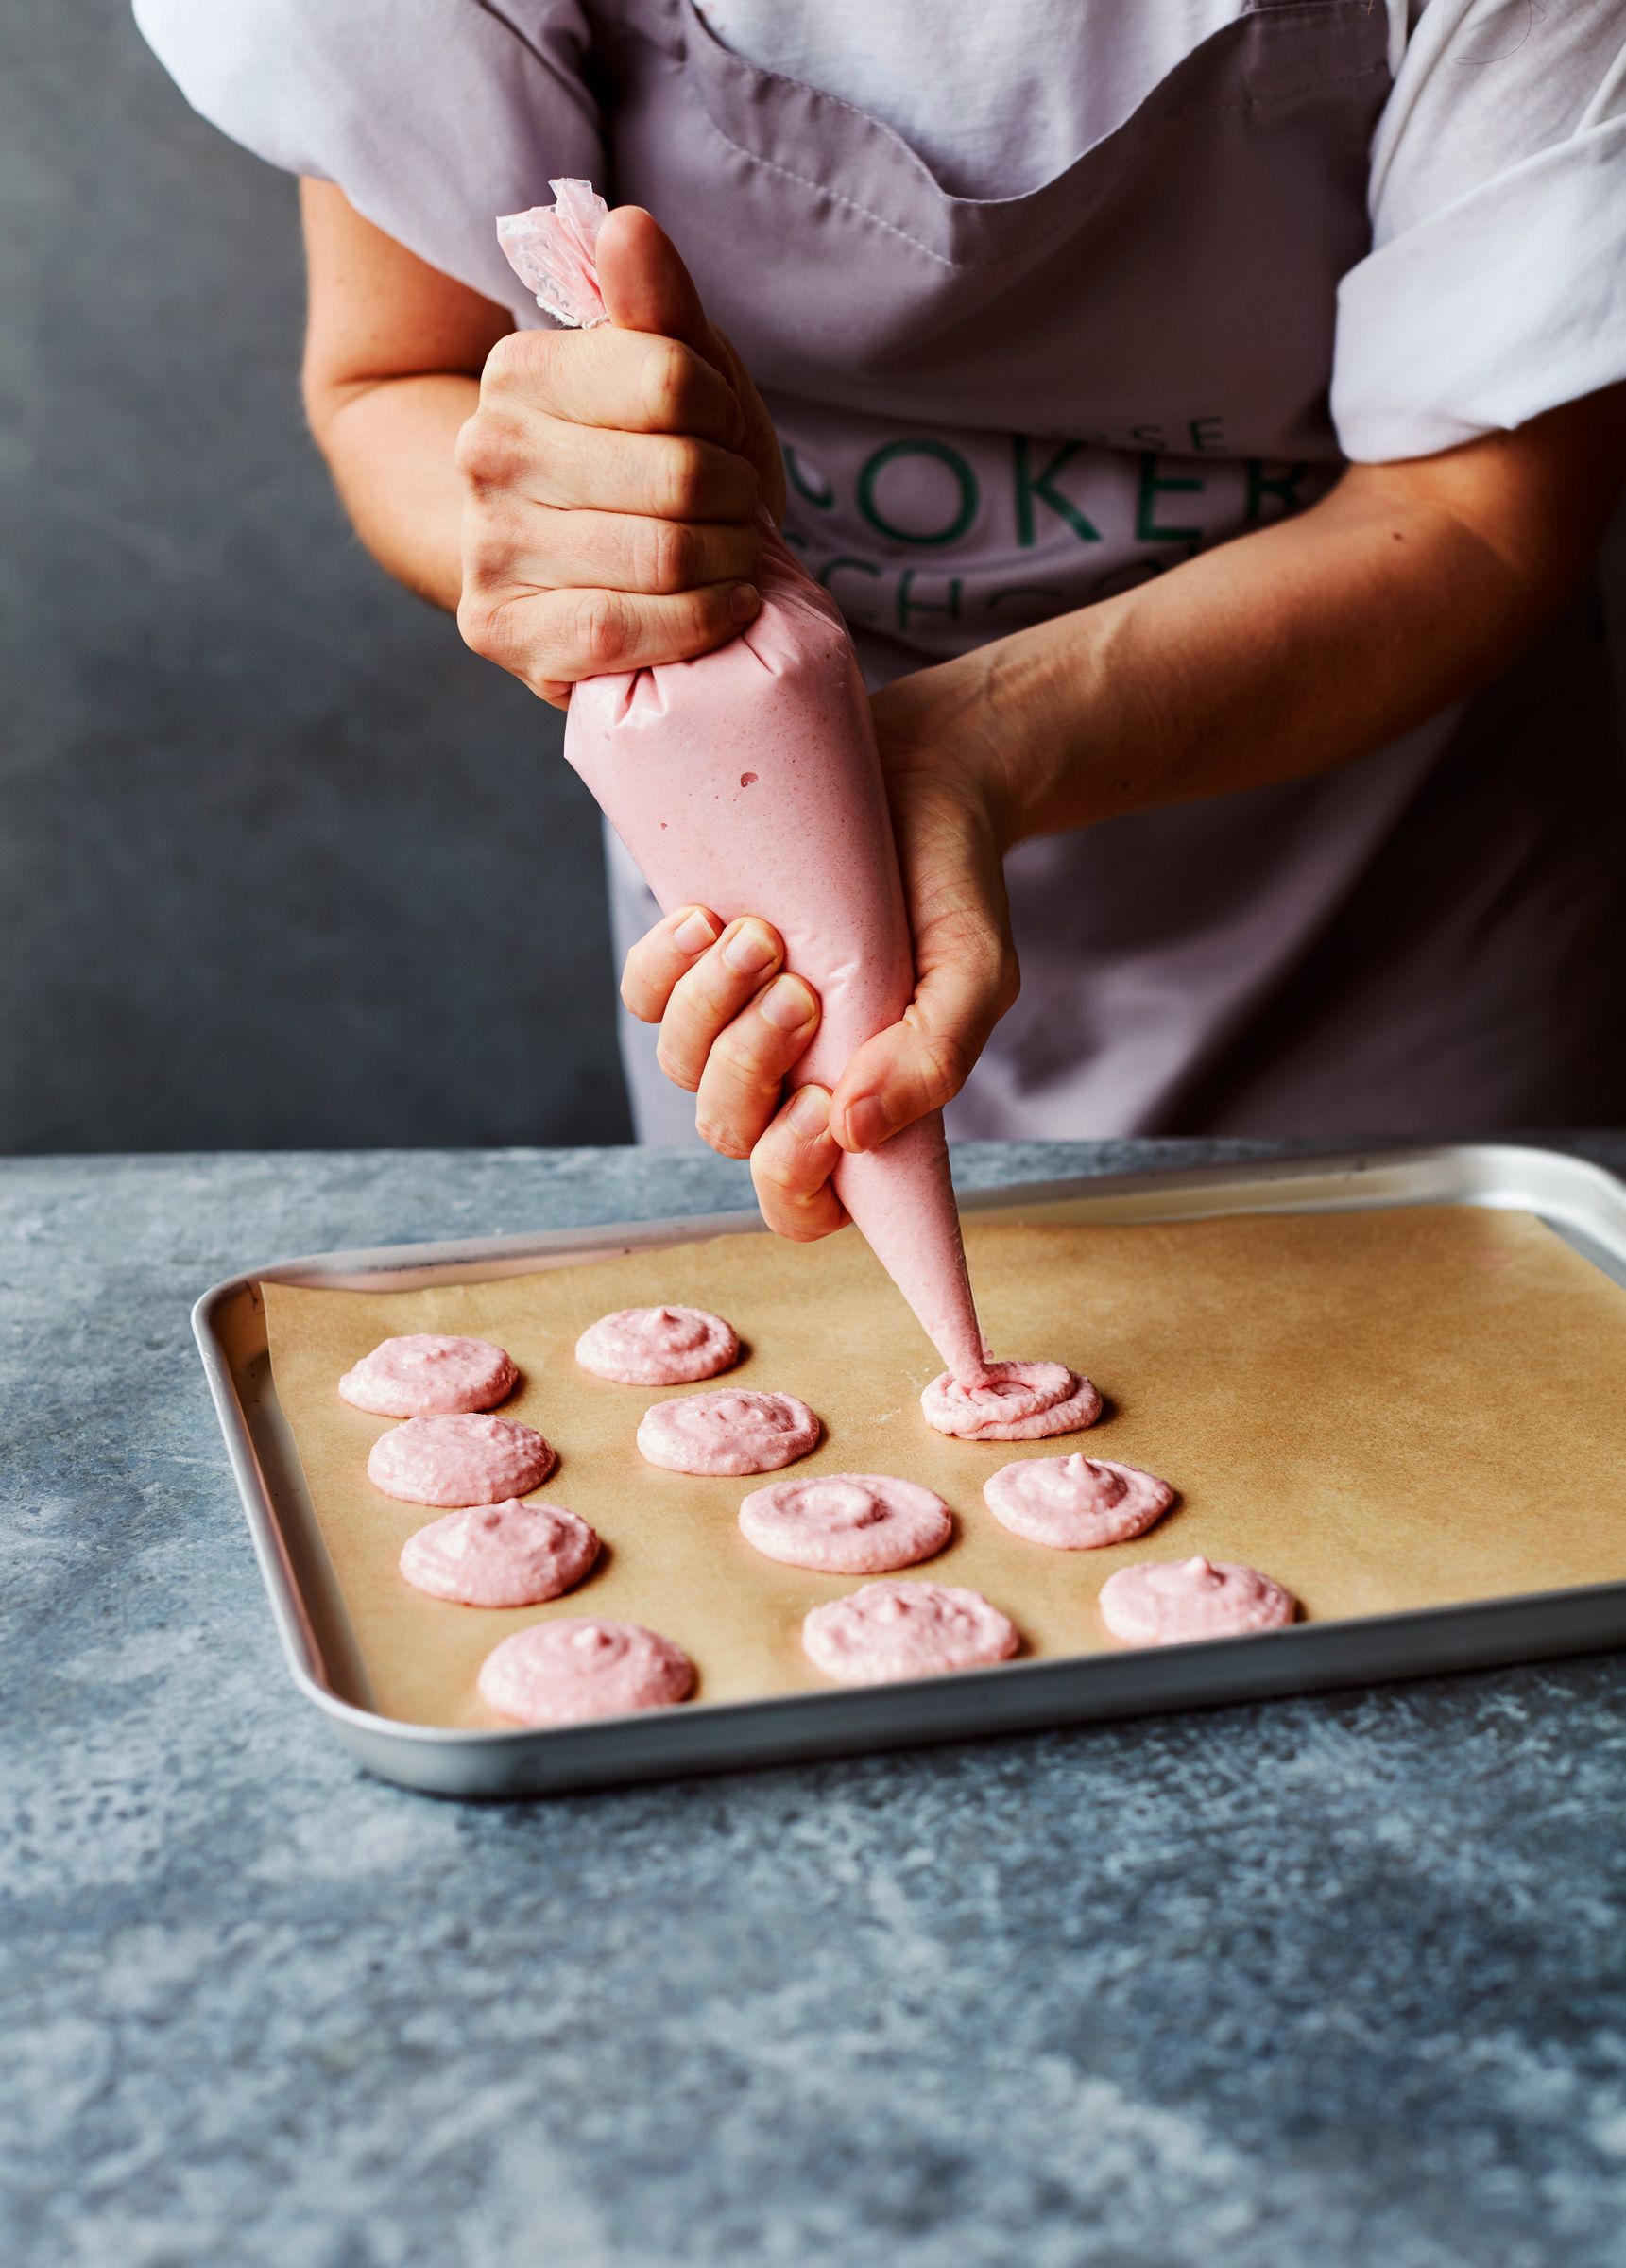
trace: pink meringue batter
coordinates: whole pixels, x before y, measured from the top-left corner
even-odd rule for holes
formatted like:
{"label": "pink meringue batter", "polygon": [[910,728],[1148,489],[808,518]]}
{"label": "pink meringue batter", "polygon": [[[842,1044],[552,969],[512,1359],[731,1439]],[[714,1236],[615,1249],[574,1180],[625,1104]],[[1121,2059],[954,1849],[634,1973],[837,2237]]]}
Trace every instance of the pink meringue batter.
{"label": "pink meringue batter", "polygon": [[855,1685],[899,1681],[993,1664],[1015,1655],[1021,1641],[1014,1624],[976,1590],[921,1581],[873,1583],[810,1611],[802,1625],[803,1648],[817,1669],[840,1683]]}
{"label": "pink meringue batter", "polygon": [[819,1442],[821,1422],[805,1403],[791,1395],[735,1389],[666,1400],[650,1407],[637,1430],[637,1445],[647,1462],[669,1470],[701,1476],[741,1476],[779,1469],[809,1453]]}
{"label": "pink meringue batter", "polygon": [[485,1415],[457,1414],[413,1418],[378,1438],[368,1460],[368,1477],[383,1493],[408,1503],[454,1507],[497,1503],[522,1495],[544,1482],[556,1463],[556,1452],[540,1434],[523,1424]]}
{"label": "pink meringue batter", "polygon": [[594,1375],[615,1383],[639,1385],[670,1385],[701,1381],[728,1369],[739,1357],[739,1340],[732,1327],[719,1315],[689,1306],[624,1309],[603,1316],[580,1335],[575,1349],[577,1362]]}
{"label": "pink meringue batter", "polygon": [[476,1607],[504,1608],[541,1604],[573,1589],[590,1570],[599,1553],[599,1538],[589,1523],[563,1507],[509,1501],[454,1510],[414,1533],[399,1556],[401,1572],[408,1584],[436,1598]]}
{"label": "pink meringue batter", "polygon": [[1102,1398],[1090,1382],[1061,1364],[1044,1362],[988,1361],[984,1383],[964,1386],[947,1372],[934,1379],[920,1395],[921,1405],[928,1423],[940,1433],[973,1441],[1036,1439],[1091,1426],[1101,1415]]}
{"label": "pink meringue batter", "polygon": [[479,1694],[495,1712],[527,1726],[560,1726],[672,1705],[684,1699],[693,1686],[693,1664],[680,1647],[661,1635],[637,1624],[583,1618],[562,1618],[535,1624],[503,1641],[485,1660],[478,1676]]}
{"label": "pink meringue batter", "polygon": [[338,1393],[354,1406],[374,1415],[402,1418],[429,1415],[482,1412],[494,1407],[511,1394],[519,1374],[505,1350],[480,1339],[427,1333],[415,1333],[387,1338],[339,1379]]}
{"label": "pink meringue batter", "polygon": [[945,1502],[930,1488],[889,1475],[824,1475],[772,1484],[748,1495],[740,1507],[739,1524],[747,1540],[766,1557],[789,1565],[841,1574],[873,1574],[916,1564],[942,1551],[952,1532],[952,1521]]}
{"label": "pink meringue batter", "polygon": [[1183,1562],[1139,1562],[1113,1572],[1102,1589],[1099,1609],[1109,1632],[1126,1643],[1143,1646],[1184,1642],[1262,1631],[1292,1622],[1297,1603],[1282,1586],[1249,1566],[1211,1561],[1200,1555]]}
{"label": "pink meringue batter", "polygon": [[1003,1466],[984,1483],[984,1497],[989,1510],[1005,1528],[1030,1541],[1060,1550],[1090,1549],[1130,1540],[1150,1529],[1171,1506],[1175,1492],[1169,1484],[1138,1469],[1076,1453],[1063,1457],[1028,1459]]}

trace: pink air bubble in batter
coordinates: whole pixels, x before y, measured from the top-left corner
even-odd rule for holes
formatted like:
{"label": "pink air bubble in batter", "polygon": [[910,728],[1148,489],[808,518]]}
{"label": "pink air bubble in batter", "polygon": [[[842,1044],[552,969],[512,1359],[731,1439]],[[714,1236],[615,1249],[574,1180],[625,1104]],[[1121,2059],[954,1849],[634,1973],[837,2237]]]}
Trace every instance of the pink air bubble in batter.
{"label": "pink air bubble in batter", "polygon": [[599,1537],[586,1521],[563,1507],[510,1501],[455,1510],[416,1532],[403,1546],[400,1559],[401,1574],[415,1588],[437,1599],[478,1607],[505,1608],[544,1603],[574,1588],[590,1570],[599,1553]]}
{"label": "pink air bubble in batter", "polygon": [[637,1624],[564,1617],[535,1624],[502,1641],[486,1659],[477,1677],[480,1695],[495,1712],[527,1726],[560,1726],[680,1703],[693,1688],[694,1669],[688,1656],[674,1641]]}
{"label": "pink air bubble in batter", "polygon": [[1129,1644],[1142,1646],[1185,1642],[1263,1631],[1292,1623],[1297,1603],[1282,1586],[1248,1566],[1211,1561],[1200,1555],[1183,1562],[1141,1562],[1117,1571],[1104,1585],[1099,1601],[1102,1617],[1110,1634]]}
{"label": "pink air bubble in batter", "polygon": [[[915,989],[913,950],[867,693],[839,607],[800,566],[763,513],[758,616],[731,642],[690,661],[578,682],[568,711],[563,752],[597,799],[665,912],[701,904],[726,922],[750,913],[771,921],[783,938],[787,964],[819,992],[823,1013],[813,1040],[791,1078],[833,1087],[861,1045],[900,1017]],[[984,1375],[984,1350],[972,1302],[940,1114],[932,1112],[869,1153],[842,1155],[833,1174],[836,1192],[955,1377],[973,1383]],[[574,323],[603,318],[593,270],[595,234],[607,210],[584,181],[555,180],[557,206],[501,219],[498,235],[515,269],[549,311]]]}
{"label": "pink air bubble in batter", "polygon": [[517,1422],[483,1415],[449,1415],[412,1418],[378,1438],[368,1459],[368,1477],[383,1493],[409,1503],[454,1507],[496,1503],[523,1494],[545,1480],[556,1462],[555,1452],[539,1433]]}
{"label": "pink air bubble in batter", "polygon": [[1090,1459],[1077,1452],[1066,1457],[1027,1459],[1003,1466],[984,1483],[984,1496],[989,1510],[1007,1529],[1030,1541],[1060,1550],[1090,1549],[1129,1540],[1147,1531],[1171,1507],[1175,1492],[1169,1484],[1138,1469],[1110,1461]]}
{"label": "pink air bubble in batter", "polygon": [[1015,1654],[1021,1641],[1015,1624],[976,1590],[921,1581],[873,1584],[810,1611],[801,1626],[804,1650],[818,1670],[841,1683],[856,1685],[899,1681],[998,1663]]}
{"label": "pink air bubble in batter", "polygon": [[739,1357],[739,1341],[731,1326],[716,1314],[690,1307],[632,1308],[607,1314],[581,1334],[575,1349],[577,1362],[594,1375],[617,1383],[640,1385],[667,1385],[696,1382],[727,1371]]}
{"label": "pink air bubble in batter", "polygon": [[416,1332],[386,1339],[340,1378],[337,1392],[352,1405],[374,1415],[402,1418],[429,1415],[481,1412],[495,1407],[512,1392],[519,1374],[506,1351],[481,1339]]}
{"label": "pink air bubble in batter", "polygon": [[745,1497],[738,1520],[746,1539],[765,1556],[785,1564],[839,1574],[871,1574],[905,1567],[931,1557],[946,1546],[953,1529],[945,1501],[927,1487],[885,1475],[827,1475],[775,1483]]}
{"label": "pink air bubble in batter", "polygon": [[809,1453],[819,1442],[821,1422],[807,1405],[794,1396],[737,1389],[667,1400],[649,1408],[638,1429],[637,1445],[646,1461],[668,1470],[700,1476],[739,1476],[777,1469]]}
{"label": "pink air bubble in batter", "polygon": [[1093,1383],[1062,1365],[1053,1363],[989,1361],[984,1384],[961,1386],[948,1372],[933,1380],[919,1397],[926,1419],[937,1432],[969,1440],[1020,1440],[1045,1437],[1092,1425],[1101,1415],[1102,1400]]}

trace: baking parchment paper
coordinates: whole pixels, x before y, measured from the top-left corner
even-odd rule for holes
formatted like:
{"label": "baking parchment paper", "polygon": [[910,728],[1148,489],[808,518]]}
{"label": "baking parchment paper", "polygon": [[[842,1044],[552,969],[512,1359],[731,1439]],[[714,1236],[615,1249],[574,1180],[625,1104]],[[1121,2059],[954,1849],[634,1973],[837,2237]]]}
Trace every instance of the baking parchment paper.
{"label": "baking parchment paper", "polygon": [[[797,1641],[805,1611],[855,1582],[776,1566],[749,1548],[736,1527],[740,1498],[762,1482],[697,1479],[651,1469],[633,1445],[638,1418],[661,1392],[596,1381],[573,1360],[579,1331],[610,1308],[664,1302],[711,1307],[734,1322],[746,1351],[725,1383],[798,1394],[824,1418],[824,1442],[791,1472],[896,1472],[939,1489],[957,1516],[951,1546],[911,1574],[976,1587],[1017,1620],[1030,1658],[1108,1649],[1094,1602],[1107,1574],[1132,1558],[1207,1555],[1253,1562],[1288,1586],[1317,1621],[1626,1579],[1626,1293],[1534,1217],[1462,1206],[1330,1214],[1239,1216],[1172,1224],[1067,1226],[1043,1215],[967,1221],[967,1245],[984,1327],[999,1352],[1064,1361],[1093,1378],[1108,1403],[1095,1429],[1045,1443],[976,1445],[944,1439],[924,1425],[916,1396],[936,1365],[914,1320],[853,1230],[810,1247],[743,1234],[480,1283],[388,1294],[264,1285],[275,1391],[293,1435],[370,1690],[352,1696],[389,1717],[432,1727],[495,1725],[473,1691],[479,1661],[504,1636],[538,1618],[584,1613],[642,1621],[681,1642],[698,1665],[698,1700],[742,1700],[821,1687]],[[435,1513],[385,1499],[366,1481],[367,1452],[389,1423],[350,1408],[335,1393],[338,1375],[385,1335],[415,1331],[467,1332],[505,1346],[523,1374],[504,1412],[543,1431],[561,1459],[540,1496],[579,1512],[605,1540],[600,1565],[577,1591],[541,1607],[490,1612],[426,1599],[398,1575],[401,1543]],[[1150,1469],[1182,1492],[1167,1520],[1138,1542],[1087,1553],[1055,1553],[1011,1537],[984,1508],[981,1484],[1002,1462],[1077,1450]]]}

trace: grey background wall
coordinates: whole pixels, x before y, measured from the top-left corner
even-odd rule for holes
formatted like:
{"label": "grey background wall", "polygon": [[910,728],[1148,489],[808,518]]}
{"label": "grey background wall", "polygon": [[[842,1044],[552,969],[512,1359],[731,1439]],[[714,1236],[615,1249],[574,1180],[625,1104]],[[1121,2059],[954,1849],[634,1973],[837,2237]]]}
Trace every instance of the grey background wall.
{"label": "grey background wall", "polygon": [[296,384],[303,300],[293,186],[195,118],[138,38],[124,0],[0,0],[0,1150],[620,1140],[629,1132],[609,1022],[613,997],[595,814],[559,755],[556,715],[462,647],[453,624],[390,585],[351,540],[303,430]]}
{"label": "grey background wall", "polygon": [[[0,0],[0,1151],[617,1140],[628,1132],[611,1031],[612,988],[595,817],[557,752],[558,720],[461,646],[452,625],[390,586],[351,540],[301,424],[296,384],[302,300],[293,187],[194,118],[137,38],[124,0]],[[1612,581],[1617,630],[1625,584],[1617,541]]]}

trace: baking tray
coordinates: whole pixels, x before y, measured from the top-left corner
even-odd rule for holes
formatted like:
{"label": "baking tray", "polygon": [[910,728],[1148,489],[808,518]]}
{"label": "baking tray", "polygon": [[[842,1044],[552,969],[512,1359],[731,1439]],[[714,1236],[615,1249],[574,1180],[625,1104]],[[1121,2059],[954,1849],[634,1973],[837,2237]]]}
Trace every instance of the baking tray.
{"label": "baking tray", "polygon": [[[625,1225],[350,1251],[281,1261],[218,1283],[197,1301],[192,1321],[292,1679],[366,1768],[405,1786],[452,1796],[512,1796],[1077,1723],[1577,1653],[1626,1642],[1626,1581],[1421,1610],[1304,1624],[1258,1637],[1015,1664],[907,1684],[713,1703],[554,1729],[469,1729],[402,1724],[354,1703],[366,1683],[270,1371],[262,1281],[374,1293],[479,1281],[729,1234],[766,1233],[754,1211]],[[967,1194],[962,1210],[973,1215],[1068,1201],[1070,1219],[1090,1223],[1176,1222],[1240,1213],[1327,1212],[1456,1203],[1532,1212],[1613,1280],[1626,1286],[1626,1186],[1600,1168],[1550,1150],[1485,1143],[1026,1183]]]}

